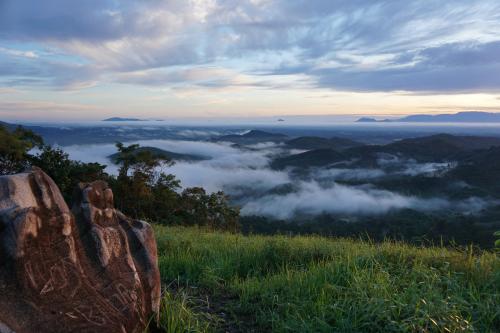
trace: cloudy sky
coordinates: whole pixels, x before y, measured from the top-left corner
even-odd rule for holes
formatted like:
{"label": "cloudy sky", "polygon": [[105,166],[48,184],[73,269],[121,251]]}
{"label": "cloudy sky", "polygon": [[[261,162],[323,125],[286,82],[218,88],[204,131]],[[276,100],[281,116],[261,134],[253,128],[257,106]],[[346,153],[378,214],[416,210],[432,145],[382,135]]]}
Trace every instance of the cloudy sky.
{"label": "cloudy sky", "polygon": [[106,116],[130,116],[156,118],[183,117],[243,117],[285,115],[354,114],[376,114],[441,113],[468,110],[500,111],[500,1],[496,0],[124,0],[0,0],[0,119],[51,120],[101,119]]}

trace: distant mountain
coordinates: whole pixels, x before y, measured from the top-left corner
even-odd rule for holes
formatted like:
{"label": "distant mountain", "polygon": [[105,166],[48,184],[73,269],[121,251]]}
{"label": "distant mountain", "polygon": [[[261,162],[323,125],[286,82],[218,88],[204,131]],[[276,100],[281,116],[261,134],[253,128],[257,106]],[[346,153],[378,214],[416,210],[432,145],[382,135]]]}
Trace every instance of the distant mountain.
{"label": "distant mountain", "polygon": [[133,118],[127,118],[115,117],[111,117],[113,118],[108,118],[101,121],[112,122],[123,122],[140,121],[144,121],[143,119]]}
{"label": "distant mountain", "polygon": [[491,123],[493,122],[500,123],[500,112],[496,113],[473,111],[468,111],[466,112],[461,112],[453,114],[424,115],[412,115],[397,119],[376,120],[375,118],[363,117],[355,121],[358,123],[393,122],[437,123]]}
{"label": "distant mountain", "polygon": [[290,138],[286,135],[277,133],[271,133],[258,130],[253,130],[241,135],[228,135],[222,136],[212,139],[212,141],[226,142],[230,142],[240,144],[253,144],[267,142],[285,142]]}
{"label": "distant mountain", "polygon": [[366,117],[362,117],[355,121],[359,123],[365,122],[363,123],[372,123],[377,122],[379,121],[374,118]]}
{"label": "distant mountain", "polygon": [[[208,159],[202,156],[187,154],[182,154],[164,150],[154,147],[141,147],[136,150],[136,154],[138,154],[146,151],[150,152],[154,156],[160,158],[164,158],[169,159],[175,161],[198,161]],[[108,156],[110,160],[115,164],[120,153],[116,153]]]}
{"label": "distant mountain", "polygon": [[348,139],[335,137],[331,138],[326,138],[310,136],[306,136],[293,139],[286,142],[286,146],[290,148],[297,149],[313,150],[316,149],[332,149],[340,151],[350,148],[355,147],[361,146],[364,144]]}
{"label": "distant mountain", "polygon": [[483,123],[483,122],[487,123],[496,122],[500,123],[500,113],[478,112],[472,111],[467,112],[461,112],[454,114],[425,115],[412,115],[392,121],[399,122],[446,122]]}
{"label": "distant mountain", "polygon": [[308,168],[311,167],[321,167],[329,165],[335,163],[340,162],[345,160],[346,158],[343,154],[336,151],[332,149],[317,149],[302,153],[278,158],[271,163],[271,168],[279,170],[284,169],[287,167]]}

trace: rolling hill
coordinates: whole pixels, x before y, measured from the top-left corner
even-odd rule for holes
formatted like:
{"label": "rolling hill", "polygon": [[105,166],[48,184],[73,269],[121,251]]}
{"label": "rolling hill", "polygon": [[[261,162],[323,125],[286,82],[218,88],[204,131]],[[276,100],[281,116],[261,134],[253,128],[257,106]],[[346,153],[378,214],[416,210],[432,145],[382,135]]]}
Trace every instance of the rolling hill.
{"label": "rolling hill", "polygon": [[212,139],[212,141],[221,142],[229,142],[239,144],[254,144],[266,142],[285,142],[290,138],[286,135],[277,133],[273,133],[257,130],[252,130],[244,134],[238,135],[239,134],[226,135],[222,136]]}
{"label": "rolling hill", "polygon": [[500,146],[500,138],[492,137],[462,136],[457,136],[446,134],[439,134],[425,137],[401,140],[390,144],[383,147],[382,151],[389,153],[399,153],[416,159],[425,160],[444,160],[454,158],[461,153],[476,150],[488,149],[496,146]]}
{"label": "rolling hill", "polygon": [[460,180],[465,182],[470,185],[488,190],[492,196],[500,197],[500,147],[493,147],[489,149],[470,152],[462,156],[459,165],[448,174],[449,178]]}
{"label": "rolling hill", "polygon": [[280,170],[289,167],[305,168],[314,167],[326,166],[335,163],[343,161],[346,159],[346,156],[332,149],[317,149],[302,153],[278,158],[272,161],[271,166],[274,169]]}
{"label": "rolling hill", "polygon": [[[178,161],[198,161],[208,159],[204,157],[197,155],[185,154],[177,153],[160,149],[155,147],[141,147],[136,150],[135,154],[139,154],[145,152],[150,152],[154,156],[160,158],[164,158],[169,160]],[[117,163],[118,152],[109,156],[109,158],[113,163]]]}
{"label": "rolling hill", "polygon": [[362,146],[364,144],[348,139],[336,137],[330,138],[326,138],[310,136],[305,136],[293,139],[286,142],[286,146],[293,149],[303,149],[307,150],[322,149],[331,149],[339,151],[354,147]]}
{"label": "rolling hill", "polygon": [[[315,149],[304,153],[292,155],[275,159],[271,164],[274,169],[283,169],[287,167],[295,167],[302,168],[326,166],[343,161],[356,160],[356,166],[361,167],[376,167],[380,154],[387,154],[400,156],[422,162],[435,162],[455,160],[459,160],[471,152],[481,150],[487,150],[494,147],[500,147],[500,138],[492,137],[464,136],[455,136],[447,134],[440,134],[430,136],[401,140],[385,145],[361,145],[342,150],[339,152],[330,148],[322,149]],[[314,140],[314,144],[328,144],[328,141]],[[304,143],[309,143],[307,139]]]}

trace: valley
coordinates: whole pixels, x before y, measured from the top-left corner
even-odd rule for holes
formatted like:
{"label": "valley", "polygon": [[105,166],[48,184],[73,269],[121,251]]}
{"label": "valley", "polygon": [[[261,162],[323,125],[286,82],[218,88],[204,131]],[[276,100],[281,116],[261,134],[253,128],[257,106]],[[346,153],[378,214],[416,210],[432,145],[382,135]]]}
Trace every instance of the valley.
{"label": "valley", "polygon": [[[398,133],[403,139],[391,139],[395,133],[390,126],[380,138],[384,143],[371,142],[353,130],[346,132],[343,128],[333,127],[329,129],[312,127],[299,130],[295,127],[251,129],[228,127],[186,127],[164,126],[150,128],[149,125],[117,125],[107,129],[110,136],[105,141],[125,139],[126,144],[137,143],[141,147],[135,154],[147,152],[173,162],[162,168],[176,176],[183,187],[201,187],[210,192],[224,191],[232,204],[240,209],[243,232],[316,234],[336,236],[357,236],[366,235],[377,240],[388,238],[408,241],[419,244],[434,244],[439,242],[465,244],[472,242],[487,249],[494,243],[493,233],[500,228],[500,137],[478,131],[471,133],[470,127],[446,127],[444,133],[416,134],[417,127]],[[107,166],[106,171],[111,174],[117,173],[115,144],[101,142],[97,134],[89,144],[86,140],[87,135],[101,132],[100,127],[80,127],[72,132],[53,126],[33,129],[49,140],[55,134],[61,142],[70,143],[60,147],[74,159],[89,163],[96,162]],[[380,131],[378,126],[372,129],[374,135]],[[73,144],[76,137],[82,144]]]}

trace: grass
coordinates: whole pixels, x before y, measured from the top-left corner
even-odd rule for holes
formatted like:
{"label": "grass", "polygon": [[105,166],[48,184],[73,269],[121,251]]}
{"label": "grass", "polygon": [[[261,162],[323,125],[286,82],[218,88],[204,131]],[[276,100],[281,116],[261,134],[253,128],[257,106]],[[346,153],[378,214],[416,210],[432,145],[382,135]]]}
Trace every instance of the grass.
{"label": "grass", "polygon": [[330,239],[318,237],[248,236],[211,232],[198,228],[166,227],[154,226],[158,244],[160,270],[165,291],[160,323],[164,332],[500,332],[500,259],[493,253],[473,254],[471,250],[452,250],[438,247],[422,248],[391,242],[378,244],[346,239]]}
{"label": "grass", "polygon": [[179,290],[173,293],[166,290],[161,301],[161,306],[162,310],[159,317],[159,326],[166,332],[212,332],[213,330],[210,326],[210,322],[204,315],[203,310],[198,308],[193,298],[183,291]]}

